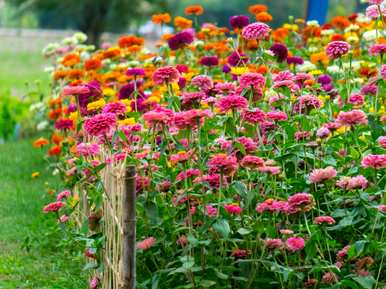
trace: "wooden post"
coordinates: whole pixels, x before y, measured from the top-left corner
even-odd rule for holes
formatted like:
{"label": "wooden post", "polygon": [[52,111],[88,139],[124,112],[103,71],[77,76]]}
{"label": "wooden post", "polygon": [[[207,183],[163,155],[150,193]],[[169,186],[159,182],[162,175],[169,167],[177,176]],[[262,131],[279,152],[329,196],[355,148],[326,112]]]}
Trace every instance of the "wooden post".
{"label": "wooden post", "polygon": [[122,215],[123,219],[122,254],[122,289],[136,289],[136,205],[135,207],[136,199],[136,167],[131,165],[126,167],[125,180],[125,188],[123,194]]}

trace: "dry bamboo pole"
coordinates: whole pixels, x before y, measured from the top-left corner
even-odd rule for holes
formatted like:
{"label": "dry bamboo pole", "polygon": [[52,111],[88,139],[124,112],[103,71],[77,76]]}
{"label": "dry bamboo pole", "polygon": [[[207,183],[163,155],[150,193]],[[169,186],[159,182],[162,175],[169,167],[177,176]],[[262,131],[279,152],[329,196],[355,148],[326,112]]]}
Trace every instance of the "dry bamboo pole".
{"label": "dry bamboo pole", "polygon": [[125,178],[125,187],[123,191],[122,210],[123,229],[122,244],[122,289],[135,289],[136,279],[136,253],[135,249],[136,239],[136,208],[135,204],[136,200],[136,184],[135,180],[136,176],[136,167],[131,165],[126,167]]}

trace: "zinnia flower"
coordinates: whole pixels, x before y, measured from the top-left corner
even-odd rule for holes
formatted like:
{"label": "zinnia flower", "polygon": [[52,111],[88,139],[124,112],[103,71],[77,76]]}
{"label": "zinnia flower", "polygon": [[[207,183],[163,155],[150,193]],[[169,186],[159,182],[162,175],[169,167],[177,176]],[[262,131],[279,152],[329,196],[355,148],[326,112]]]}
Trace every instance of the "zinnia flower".
{"label": "zinnia flower", "polygon": [[319,183],[333,178],[336,177],[337,173],[335,169],[333,167],[329,166],[329,167],[322,169],[314,169],[310,174],[309,179],[311,183]]}
{"label": "zinnia flower", "polygon": [[225,154],[214,154],[210,159],[207,164],[212,174],[213,173],[222,173],[227,175],[231,175],[232,174],[236,171],[237,167],[237,158],[233,156],[229,156]]}
{"label": "zinnia flower", "polygon": [[335,219],[329,216],[319,216],[314,219],[314,223],[318,225],[324,224],[325,223],[331,225],[336,223]]}
{"label": "zinnia flower", "polygon": [[342,56],[348,53],[349,49],[350,51],[350,46],[347,42],[343,41],[333,41],[328,44],[326,48],[326,54],[332,59],[340,58]]}
{"label": "zinnia flower", "polygon": [[288,55],[288,50],[286,46],[280,43],[276,43],[272,45],[269,50],[273,52],[276,57],[278,61],[278,62],[282,62],[286,60]]}
{"label": "zinnia flower", "polygon": [[114,114],[110,113],[103,113],[94,116],[85,120],[84,124],[84,128],[87,133],[93,136],[101,136],[106,135],[112,131],[116,124],[116,117]]}
{"label": "zinnia flower", "polygon": [[178,80],[180,76],[180,75],[177,69],[171,66],[164,66],[166,67],[161,67],[159,68],[154,72],[152,77],[155,84],[161,85],[162,84],[169,84]]}
{"label": "zinnia flower", "polygon": [[179,32],[174,35],[170,38],[168,40],[168,44],[171,50],[175,50],[183,48],[194,41],[194,32],[190,29],[186,29],[186,30]]}
{"label": "zinnia flower", "polygon": [[238,95],[227,95],[229,96],[224,96],[220,98],[217,102],[217,105],[222,112],[226,112],[230,110],[238,110],[246,108],[248,106],[248,102],[246,98],[242,96]]}
{"label": "zinnia flower", "polygon": [[290,251],[295,252],[303,249],[305,245],[305,241],[303,238],[299,237],[291,237],[287,239],[286,244],[287,247]]}
{"label": "zinnia flower", "polygon": [[345,125],[352,126],[350,125],[362,124],[366,125],[368,122],[368,120],[366,114],[361,110],[353,110],[351,111],[346,111],[348,112],[342,111],[340,111],[337,118],[337,121],[342,124]]}
{"label": "zinnia flower", "polygon": [[271,29],[270,28],[267,24],[260,22],[256,22],[251,24],[250,24],[243,28],[242,35],[246,40],[252,40],[256,39],[257,40],[261,40],[266,39],[269,35]]}
{"label": "zinnia flower", "polygon": [[224,209],[230,214],[237,215],[241,214],[242,210],[240,206],[235,204],[226,204],[228,205],[224,205]]}
{"label": "zinnia flower", "polygon": [[378,155],[370,154],[362,158],[362,160],[361,165],[366,168],[370,167],[371,168],[378,169],[376,170],[386,168],[386,154]]}
{"label": "zinnia flower", "polygon": [[65,206],[65,205],[66,204],[61,201],[57,201],[52,203],[51,203],[47,205],[43,208],[43,211],[44,213],[55,212],[59,211],[59,209]]}
{"label": "zinnia flower", "polygon": [[146,239],[144,239],[144,240],[137,243],[137,248],[144,251],[149,249],[156,243],[156,239],[154,237],[150,237]]}
{"label": "zinnia flower", "polygon": [[229,22],[232,28],[235,29],[241,29],[248,25],[249,23],[249,17],[244,15],[235,15],[237,16],[232,16],[229,18]]}

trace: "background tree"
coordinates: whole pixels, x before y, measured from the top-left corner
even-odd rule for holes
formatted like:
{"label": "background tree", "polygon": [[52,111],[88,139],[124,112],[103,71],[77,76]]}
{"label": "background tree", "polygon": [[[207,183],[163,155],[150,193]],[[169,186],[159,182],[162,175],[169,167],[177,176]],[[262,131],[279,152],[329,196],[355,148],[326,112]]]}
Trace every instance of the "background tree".
{"label": "background tree", "polygon": [[127,30],[130,25],[143,19],[159,9],[166,9],[167,5],[166,0],[64,0],[8,0],[6,1],[16,7],[19,16],[27,12],[33,11],[37,17],[39,27],[43,28],[60,29],[73,29],[80,30],[87,34],[89,38],[89,42],[98,46],[101,34],[105,31],[116,32],[123,32]]}

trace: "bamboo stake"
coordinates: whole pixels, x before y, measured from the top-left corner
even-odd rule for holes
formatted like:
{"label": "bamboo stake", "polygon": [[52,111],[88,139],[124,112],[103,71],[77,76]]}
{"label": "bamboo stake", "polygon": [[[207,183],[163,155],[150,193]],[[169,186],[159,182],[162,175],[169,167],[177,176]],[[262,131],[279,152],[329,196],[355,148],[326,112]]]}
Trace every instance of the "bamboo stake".
{"label": "bamboo stake", "polygon": [[135,255],[136,231],[136,208],[135,204],[136,196],[136,181],[135,183],[136,173],[135,166],[130,165],[126,168],[125,181],[125,187],[123,191],[122,210],[123,225],[122,248],[122,289],[135,289],[136,277],[136,259]]}

